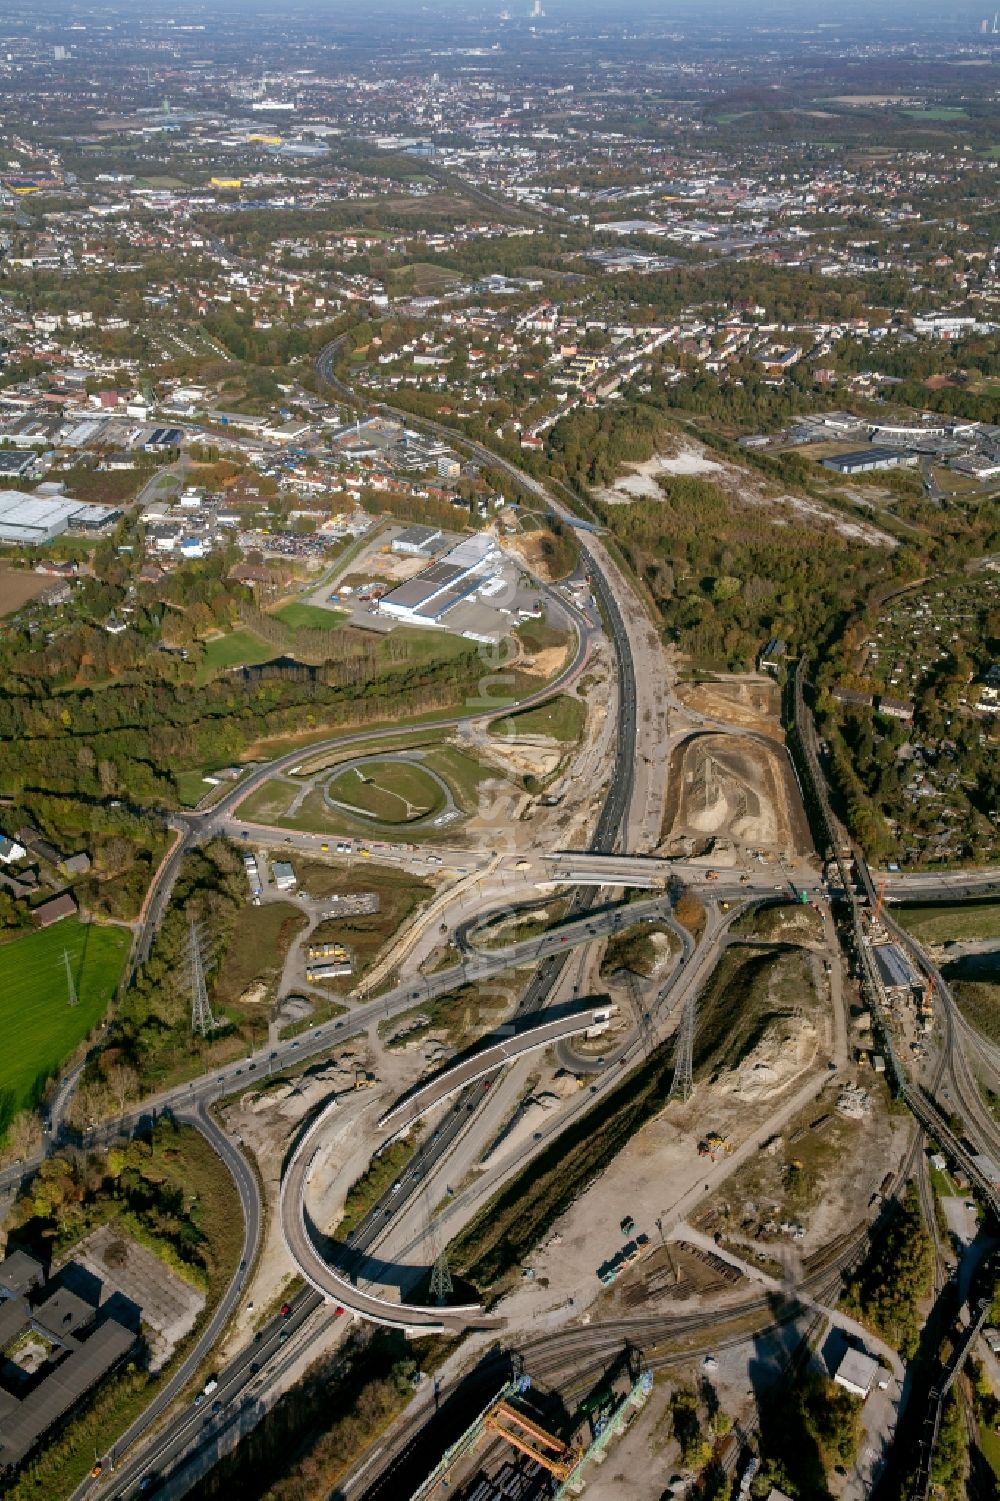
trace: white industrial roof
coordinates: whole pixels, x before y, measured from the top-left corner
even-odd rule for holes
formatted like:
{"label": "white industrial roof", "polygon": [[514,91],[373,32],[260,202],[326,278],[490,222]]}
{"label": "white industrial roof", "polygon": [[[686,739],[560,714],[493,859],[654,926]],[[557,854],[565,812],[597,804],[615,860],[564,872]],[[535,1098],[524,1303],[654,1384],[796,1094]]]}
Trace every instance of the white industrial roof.
{"label": "white industrial roof", "polygon": [[12,525],[32,528],[49,526],[67,518],[80,509],[80,502],[64,499],[40,499],[22,492],[6,490],[0,492],[0,521]]}

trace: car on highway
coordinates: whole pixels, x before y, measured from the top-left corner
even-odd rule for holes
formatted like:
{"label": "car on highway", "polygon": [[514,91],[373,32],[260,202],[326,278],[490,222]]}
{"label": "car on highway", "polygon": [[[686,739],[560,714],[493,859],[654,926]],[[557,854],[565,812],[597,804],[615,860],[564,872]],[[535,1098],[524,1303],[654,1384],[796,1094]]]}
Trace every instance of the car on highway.
{"label": "car on highway", "polygon": [[286,1302],[281,1305],[280,1311],[280,1315],[283,1319],[289,1317],[292,1311],[290,1303]]}
{"label": "car on highway", "polygon": [[90,1471],[90,1478],[97,1479],[103,1472],[103,1463],[97,1460]]}
{"label": "car on highway", "polygon": [[290,1331],[284,1328],[279,1335],[279,1343],[282,1344],[286,1343],[290,1337]]}

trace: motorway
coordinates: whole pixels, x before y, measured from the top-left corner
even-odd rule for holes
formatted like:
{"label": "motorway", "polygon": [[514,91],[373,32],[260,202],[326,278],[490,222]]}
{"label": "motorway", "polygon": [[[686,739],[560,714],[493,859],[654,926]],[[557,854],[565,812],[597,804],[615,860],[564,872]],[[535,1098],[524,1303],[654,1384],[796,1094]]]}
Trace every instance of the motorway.
{"label": "motorway", "polygon": [[[166,1092],[144,1107],[169,1108],[205,1132],[230,1167],[239,1188],[245,1224],[245,1257],[213,1319],[168,1387],[116,1447],[119,1455],[160,1415],[208,1355],[240,1299],[247,1267],[256,1253],[260,1231],[260,1192],[243,1156],[208,1115],[211,1103],[239,1089],[257,1072],[278,1069],[326,1050],[332,1043],[363,1032],[375,1021],[403,1012],[463,985],[529,964],[536,970],[517,1010],[518,1019],[542,1010],[560,982],[569,953],[649,914],[662,917],[670,912],[663,896],[644,903],[598,907],[599,884],[647,884],[654,861],[618,852],[628,837],[635,788],[639,726],[633,638],[640,610],[598,537],[577,531],[577,540],[617,658],[619,728],[608,788],[586,855],[546,863],[549,880],[563,880],[575,888],[568,919],[556,929],[503,950],[466,956],[459,964],[431,976],[416,976],[371,1002],[355,1005],[348,1015],[183,1088]],[[172,817],[180,838],[158,871],[134,950],[136,963],[146,959],[183,856],[198,843],[230,828],[237,809],[247,796],[274,775],[293,770],[305,757],[401,734],[398,726],[337,737],[295,750],[253,770],[208,810]],[[488,1078],[467,1084],[433,1137],[422,1144],[410,1166],[417,1176],[398,1191],[388,1219],[394,1220],[423,1186],[420,1181],[438,1166],[488,1096]],[[490,451],[440,425],[392,411],[410,426],[428,428],[507,474],[570,527],[578,519],[540,483]],[[315,1254],[306,1223],[305,1186],[323,1126],[317,1123],[298,1145],[282,1181],[282,1222],[296,1223]],[[363,1316],[413,1327],[412,1309],[392,1313],[394,1306],[344,1282],[326,1287],[327,1267],[323,1266],[316,1285]],[[764,872],[747,882],[722,881],[702,894],[739,905],[775,898],[775,879]],[[716,961],[722,929],[715,923],[710,941],[685,957],[678,970],[677,985],[698,983]],[[558,680],[522,701],[521,707],[546,701],[582,671],[590,648],[589,628],[579,629],[576,655]],[[191,1412],[183,1410],[168,1423],[158,1444],[168,1446],[170,1463],[191,1439]],[[117,1495],[129,1496],[144,1468],[163,1462],[146,1451],[119,1470]],[[422,1309],[421,1328],[441,1327],[479,1316],[477,1309]],[[254,1377],[252,1347],[227,1369],[220,1393],[238,1395],[240,1379]],[[380,1240],[387,1229],[370,1215],[350,1240],[359,1257]],[[320,1296],[309,1290],[294,1300],[293,1317],[304,1322],[320,1309]],[[499,706],[435,722],[446,727],[494,716]],[[332,369],[335,348],[330,345],[316,364],[320,374],[337,386]],[[641,1058],[646,1043],[638,1033],[621,1055],[622,1064]],[[138,1114],[93,1135],[95,1141],[138,1119]],[[444,1218],[460,1211],[457,1203],[448,1205]],[[675,993],[669,985],[657,1005]],[[654,885],[666,874],[657,869]]]}

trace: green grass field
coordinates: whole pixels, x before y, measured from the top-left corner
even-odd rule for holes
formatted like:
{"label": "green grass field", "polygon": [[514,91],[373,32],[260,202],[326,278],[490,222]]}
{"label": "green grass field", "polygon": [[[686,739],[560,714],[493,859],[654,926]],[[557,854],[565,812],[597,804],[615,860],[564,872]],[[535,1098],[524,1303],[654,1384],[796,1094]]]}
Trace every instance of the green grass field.
{"label": "green grass field", "polygon": [[968,118],[968,111],[961,107],[932,106],[925,108],[910,108],[903,111],[905,115],[915,120],[948,121]]}
{"label": "green grass field", "polygon": [[312,630],[331,630],[339,626],[346,617],[348,612],[333,608],[329,609],[294,600],[273,612],[274,617],[294,631],[305,629]]}
{"label": "green grass field", "polygon": [[485,781],[503,781],[503,773],[488,764],[484,764],[454,745],[445,744],[430,750],[425,758],[428,765],[442,776],[452,789],[456,802],[468,813],[475,813],[480,805],[480,785]]}
{"label": "green grass field", "polygon": [[385,824],[400,825],[427,818],[440,810],[444,804],[442,789],[416,765],[404,762],[372,760],[360,768],[347,769],[332,780],[328,788],[330,797],[361,815]]}
{"label": "green grass field", "polygon": [[492,721],[491,730],[495,733],[515,737],[533,735],[547,736],[565,744],[576,744],[583,734],[586,712],[584,704],[577,698],[561,693],[546,703],[500,720]]}
{"label": "green grass field", "polygon": [[[84,924],[73,918],[0,947],[0,989],[2,1012],[8,1024],[4,1059],[0,1066],[0,1090],[12,1092],[17,1109],[32,1103],[45,1079],[55,1072],[104,1014],[113,996],[129,950],[130,934],[123,928]],[[68,954],[79,1000],[75,1008],[68,1005],[64,952]]]}
{"label": "green grass field", "polygon": [[408,649],[408,660],[416,664],[432,661],[450,660],[476,650],[475,644],[462,637],[431,628],[409,627],[398,627],[390,633],[396,642],[405,642]]}
{"label": "green grass field", "polygon": [[205,646],[205,654],[198,673],[199,681],[204,682],[219,672],[228,668],[261,663],[279,654],[273,646],[265,642],[249,630],[241,629],[208,641]]}
{"label": "green grass field", "polygon": [[980,940],[1000,938],[1000,903],[985,901],[951,905],[918,906],[894,908],[892,912],[902,926],[922,941],[937,943],[960,940]]}

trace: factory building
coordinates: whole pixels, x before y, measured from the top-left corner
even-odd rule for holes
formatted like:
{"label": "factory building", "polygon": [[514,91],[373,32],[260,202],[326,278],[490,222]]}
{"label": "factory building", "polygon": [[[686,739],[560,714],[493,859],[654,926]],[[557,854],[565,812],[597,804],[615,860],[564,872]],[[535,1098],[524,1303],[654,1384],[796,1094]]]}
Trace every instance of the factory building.
{"label": "factory building", "polygon": [[98,530],[111,523],[122,514],[112,508],[90,505],[59,495],[32,495],[17,491],[0,491],[0,542],[33,546],[45,545],[70,528],[77,529]]}
{"label": "factory building", "polygon": [[439,623],[448,610],[477,589],[493,573],[493,564],[498,552],[496,542],[489,536],[478,535],[463,540],[414,578],[405,582],[379,601],[379,611],[410,624],[430,626]]}
{"label": "factory building", "polygon": [[911,465],[917,463],[917,455],[896,448],[872,447],[867,449],[829,457],[823,460],[823,466],[838,473],[849,475],[893,469],[897,467]]}
{"label": "factory building", "polygon": [[394,537],[391,543],[391,551],[397,555],[429,557],[442,540],[443,535],[441,529],[422,525],[414,525],[407,528]]}

